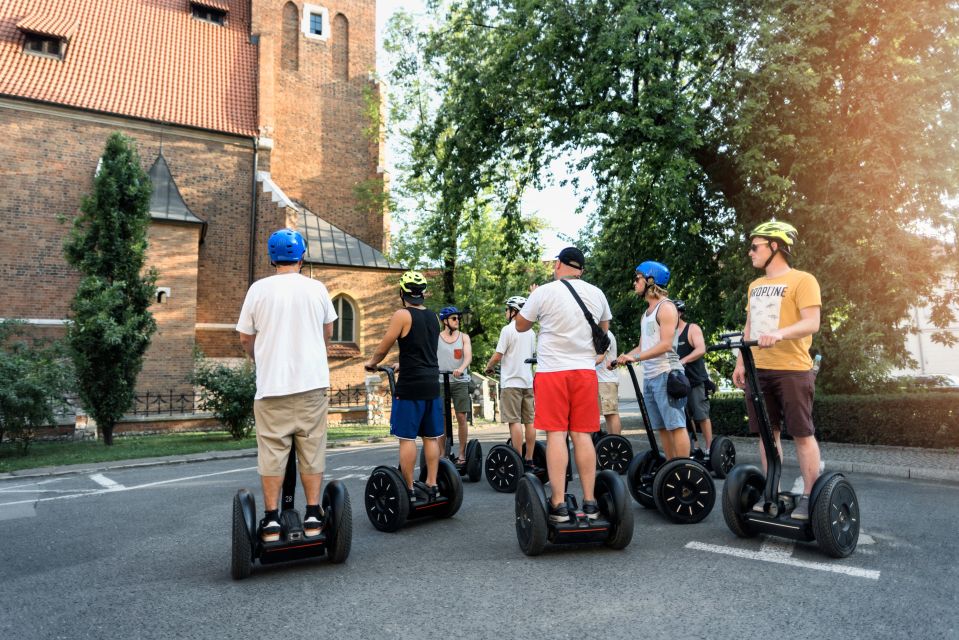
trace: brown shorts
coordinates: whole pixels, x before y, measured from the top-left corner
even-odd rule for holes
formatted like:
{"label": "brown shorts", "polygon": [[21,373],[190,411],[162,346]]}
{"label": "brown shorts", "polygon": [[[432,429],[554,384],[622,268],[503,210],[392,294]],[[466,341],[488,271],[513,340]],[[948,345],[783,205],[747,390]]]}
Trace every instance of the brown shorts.
{"label": "brown shorts", "polygon": [[323,388],[295,394],[259,399],[254,402],[258,455],[258,473],[263,476],[284,476],[291,444],[296,447],[298,469],[301,473],[316,474],[324,472],[327,435],[327,418],[329,405],[327,389]]}
{"label": "brown shorts", "polygon": [[599,387],[599,394],[600,414],[604,415],[619,414],[618,388],[618,383],[614,382],[601,382],[598,383]]}
{"label": "brown shorts", "polygon": [[534,424],[534,396],[532,388],[507,387],[501,389],[501,419],[508,424]]}
{"label": "brown shorts", "polygon": [[[794,437],[803,437],[814,436],[815,432],[812,416],[814,393],[815,373],[807,371],[762,370],[757,371],[760,388],[765,401],[767,413],[773,430],[779,430],[785,427],[785,432]],[[751,433],[758,433],[758,421],[756,410],[751,401],[751,392],[747,383],[746,394],[746,403]]]}

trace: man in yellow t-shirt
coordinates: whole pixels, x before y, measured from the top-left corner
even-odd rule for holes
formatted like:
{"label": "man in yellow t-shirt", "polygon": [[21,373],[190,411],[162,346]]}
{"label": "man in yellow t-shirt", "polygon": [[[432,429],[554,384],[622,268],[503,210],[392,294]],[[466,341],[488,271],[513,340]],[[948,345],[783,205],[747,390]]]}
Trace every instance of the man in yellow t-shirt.
{"label": "man in yellow t-shirt", "polygon": [[[809,352],[813,334],[819,331],[821,306],[820,287],[814,275],[790,268],[791,249],[797,238],[796,229],[787,223],[772,221],[758,225],[750,234],[751,242],[749,252],[753,267],[765,270],[765,275],[753,281],[749,288],[744,338],[758,340],[760,348],[754,354],[759,382],[766,406],[776,445],[782,459],[780,436],[783,423],[794,440],[804,485],[802,497],[791,514],[794,519],[805,520],[809,519],[809,494],[820,470],[820,453],[812,420],[815,376]],[[751,432],[758,432],[757,408],[752,406],[741,355],[739,355],[733,375],[733,382],[737,387],[745,389]],[[767,465],[763,448],[760,443],[760,453],[765,470]],[[762,511],[762,499],[757,506]]]}

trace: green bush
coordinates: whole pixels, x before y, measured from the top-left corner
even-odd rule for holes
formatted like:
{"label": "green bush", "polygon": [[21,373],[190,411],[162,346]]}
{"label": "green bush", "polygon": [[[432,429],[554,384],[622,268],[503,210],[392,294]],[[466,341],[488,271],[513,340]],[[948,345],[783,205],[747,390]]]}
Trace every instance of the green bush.
{"label": "green bush", "polygon": [[[876,395],[845,395],[817,396],[814,403],[813,416],[817,436],[820,441],[859,444],[943,448],[959,448],[959,393],[911,393]],[[748,423],[743,396],[730,394],[711,398],[711,417],[715,434],[748,435]]]}
{"label": "green bush", "polygon": [[226,426],[234,439],[241,439],[249,435],[254,425],[253,406],[256,389],[256,381],[254,367],[248,361],[238,367],[229,367],[222,364],[199,360],[196,365],[192,381],[201,388],[198,406],[201,410],[210,412]]}

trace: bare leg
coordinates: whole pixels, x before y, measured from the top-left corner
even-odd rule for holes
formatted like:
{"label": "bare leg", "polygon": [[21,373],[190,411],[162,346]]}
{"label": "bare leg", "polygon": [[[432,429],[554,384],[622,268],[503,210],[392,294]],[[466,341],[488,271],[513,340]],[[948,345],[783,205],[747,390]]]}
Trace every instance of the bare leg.
{"label": "bare leg", "polygon": [[688,433],[684,426],[667,432],[671,443],[673,457],[678,458],[688,458],[690,455],[690,442]]}
{"label": "bare leg", "polygon": [[622,429],[619,413],[613,413],[604,415],[608,433],[617,435],[621,435]]}
{"label": "bare leg", "polygon": [[427,466],[427,471],[426,484],[429,486],[435,486],[437,483],[437,479],[440,451],[437,438],[424,438],[423,443],[424,453]]}
{"label": "bare leg", "polygon": [[711,419],[708,418],[698,423],[700,427],[703,434],[704,442],[704,451],[708,452],[712,441],[712,432]]}
{"label": "bare leg", "polygon": [[590,501],[595,500],[594,492],[596,472],[596,454],[590,433],[578,432],[571,432],[577,469],[583,490],[583,501]]}
{"label": "bare leg", "polygon": [[[775,445],[779,455],[781,461],[783,457],[781,442],[781,432],[777,427],[772,430]],[[765,451],[762,442],[760,438],[759,447],[759,451],[764,473],[768,473]],[[818,454],[818,445],[817,447],[817,456]],[[817,465],[817,473],[818,471],[818,463]]]}
{"label": "bare leg", "polygon": [[566,442],[566,431],[547,431],[547,463],[551,494],[551,502],[553,506],[563,503],[565,498],[566,478],[566,470],[569,460]]}
{"label": "bare leg", "polygon": [[399,439],[399,448],[400,470],[408,489],[412,489],[413,485],[413,470],[415,465],[416,455],[416,444],[414,440]]}
{"label": "bare leg", "polygon": [[278,510],[279,497],[283,482],[284,476],[261,476],[261,481],[263,490],[264,502],[264,506],[266,511]]}
{"label": "bare leg", "polygon": [[320,505],[320,492],[322,484],[323,474],[312,474],[300,473],[303,486],[307,505]]}
{"label": "bare leg", "polygon": [[819,475],[820,465],[820,452],[817,441],[814,436],[809,436],[805,437],[795,437],[794,440],[801,473],[803,478],[804,484],[803,495],[809,495],[814,484]]}
{"label": "bare leg", "polygon": [[523,442],[523,432],[521,428],[521,423],[509,423],[510,437],[511,438],[510,442],[513,448],[518,452],[522,452]]}
{"label": "bare leg", "polygon": [[535,430],[533,424],[526,424],[525,429],[526,455],[526,460],[532,461],[534,456],[535,446]]}
{"label": "bare leg", "polygon": [[468,436],[467,413],[456,413],[456,418],[458,425],[458,430],[459,458],[465,460],[467,440]]}

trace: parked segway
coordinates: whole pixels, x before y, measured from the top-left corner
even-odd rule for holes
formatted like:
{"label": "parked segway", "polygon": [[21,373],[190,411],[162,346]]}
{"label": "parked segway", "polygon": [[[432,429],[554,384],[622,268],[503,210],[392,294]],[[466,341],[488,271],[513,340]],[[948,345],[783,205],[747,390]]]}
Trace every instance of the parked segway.
{"label": "parked segway", "polygon": [[735,464],[736,456],[735,446],[731,439],[723,435],[714,436],[710,445],[708,452],[700,448],[696,426],[691,410],[687,404],[685,412],[686,418],[686,426],[690,437],[691,457],[710,469],[715,477],[719,479],[724,479]]}
{"label": "parked segway", "polygon": [[625,437],[615,434],[610,434],[603,430],[593,433],[593,442],[596,450],[597,464],[597,470],[610,469],[620,475],[624,474],[633,458],[633,450],[632,445]]}
{"label": "parked segway", "polygon": [[[453,452],[453,409],[450,384],[451,371],[441,371],[444,378],[445,403],[444,412],[445,431],[446,435],[443,455],[453,464],[461,476],[471,482],[477,482],[481,478],[483,467],[482,447],[478,439],[472,439],[467,442],[464,463],[457,463],[457,457]],[[419,462],[420,469],[419,480],[425,482],[426,472],[425,453],[421,451]]]}
{"label": "parked segway", "polygon": [[635,500],[645,508],[656,508],[673,523],[688,524],[699,522],[709,515],[715,503],[715,486],[708,470],[703,464],[691,458],[679,458],[667,461],[659,449],[650,421],[642,392],[632,364],[626,363],[632,381],[651,449],[632,459],[626,472],[627,482],[631,494]]}
{"label": "parked segway", "polygon": [[[769,471],[766,477],[758,467],[740,464],[732,468],[726,479],[722,499],[723,516],[729,529],[739,537],[752,537],[760,533],[804,541],[816,541],[821,549],[831,557],[842,558],[851,555],[857,546],[860,528],[860,516],[858,499],[851,483],[839,472],[824,473],[815,481],[809,496],[810,520],[796,520],[788,516],[802,495],[778,490],[782,471],[782,461],[775,444],[763,395],[760,393],[755,363],[751,348],[758,345],[758,340],[744,340],[741,332],[720,335],[721,342],[709,347],[709,351],[739,349],[742,357],[759,423],[759,432]],[[754,512],[751,507],[761,499],[765,499],[764,512]]]}
{"label": "parked segway", "polygon": [[[386,532],[393,532],[403,527],[408,520],[426,517],[447,518],[453,516],[460,508],[463,498],[463,487],[460,475],[449,460],[440,456],[437,477],[439,493],[435,500],[430,500],[425,482],[425,459],[421,462],[423,469],[423,480],[414,481],[415,502],[410,502],[405,481],[398,467],[382,465],[375,468],[368,479],[365,490],[365,504],[367,516],[376,529]],[[392,367],[382,366],[377,369],[386,373],[389,381],[391,396],[395,398],[395,375]]]}
{"label": "parked segway", "polygon": [[304,532],[301,515],[294,506],[294,496],[296,484],[296,458],[295,449],[291,449],[285,473],[282,491],[280,519],[282,530],[280,539],[275,542],[262,542],[257,521],[254,496],[247,489],[240,489],[234,497],[233,507],[231,574],[234,579],[242,579],[251,575],[253,564],[258,559],[263,565],[326,555],[331,563],[343,563],[351,551],[352,531],[352,515],[350,498],[345,486],[338,479],[328,482],[322,494],[322,506],[325,513],[325,520],[320,534],[308,538]]}

